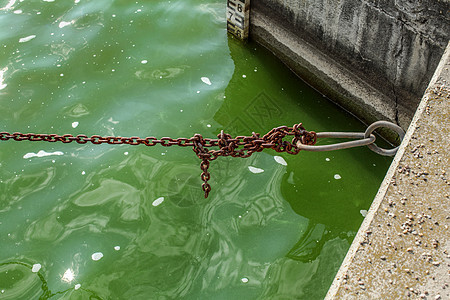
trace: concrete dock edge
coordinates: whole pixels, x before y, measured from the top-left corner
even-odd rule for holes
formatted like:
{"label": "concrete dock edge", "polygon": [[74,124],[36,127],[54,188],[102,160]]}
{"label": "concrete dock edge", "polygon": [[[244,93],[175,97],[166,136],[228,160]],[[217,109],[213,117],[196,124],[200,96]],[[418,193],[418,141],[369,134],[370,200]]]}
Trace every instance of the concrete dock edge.
{"label": "concrete dock edge", "polygon": [[449,198],[450,188],[448,179],[449,173],[449,128],[448,124],[450,91],[450,42],[422,99],[400,147],[384,179],[372,205],[355,238],[327,294],[326,299],[388,299],[409,297],[427,299],[450,299],[449,290],[449,248],[448,229],[450,214]]}

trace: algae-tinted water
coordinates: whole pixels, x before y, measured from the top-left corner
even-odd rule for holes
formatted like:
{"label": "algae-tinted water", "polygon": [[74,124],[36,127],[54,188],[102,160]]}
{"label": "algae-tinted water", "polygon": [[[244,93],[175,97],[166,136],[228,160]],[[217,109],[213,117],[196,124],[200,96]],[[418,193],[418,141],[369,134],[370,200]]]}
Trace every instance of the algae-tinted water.
{"label": "algae-tinted water", "polygon": [[[199,161],[189,148],[17,142],[7,141],[0,144],[0,299],[60,298],[67,299],[262,299],[318,299],[323,298],[382,180],[390,161],[363,148],[326,153],[301,153],[295,157],[266,150],[247,159],[221,158],[211,164],[213,192],[204,200],[201,188]],[[222,129],[234,135],[249,135],[253,131],[264,133],[276,126],[302,122],[309,131],[364,131],[364,126],[299,80],[272,55],[253,43],[243,45],[226,35],[225,0],[125,1],[96,0],[54,1],[3,1],[0,6],[0,79],[1,131],[90,135],[190,137],[197,133],[214,138]]]}

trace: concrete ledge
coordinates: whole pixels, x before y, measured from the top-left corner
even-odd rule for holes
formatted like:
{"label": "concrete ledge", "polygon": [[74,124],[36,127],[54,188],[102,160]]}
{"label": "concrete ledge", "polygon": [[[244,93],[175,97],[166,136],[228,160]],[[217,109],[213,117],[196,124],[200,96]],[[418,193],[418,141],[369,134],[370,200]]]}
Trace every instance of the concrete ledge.
{"label": "concrete ledge", "polygon": [[407,132],[404,140],[360,229],[325,299],[404,299],[408,297],[428,299],[450,299],[449,275],[450,253],[450,244],[448,232],[450,213],[449,197],[450,193],[449,162],[449,135],[450,65],[450,42],[448,45]]}

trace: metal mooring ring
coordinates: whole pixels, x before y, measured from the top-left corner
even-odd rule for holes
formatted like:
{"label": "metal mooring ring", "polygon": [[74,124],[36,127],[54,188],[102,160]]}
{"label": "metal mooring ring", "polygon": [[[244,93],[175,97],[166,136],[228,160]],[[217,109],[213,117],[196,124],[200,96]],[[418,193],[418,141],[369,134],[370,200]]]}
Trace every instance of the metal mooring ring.
{"label": "metal mooring ring", "polygon": [[[403,129],[397,125],[387,121],[379,121],[372,123],[366,130],[364,134],[364,138],[368,138],[374,130],[381,127],[385,127],[390,129],[394,131],[399,135],[400,141],[402,141],[405,135],[405,133]],[[372,151],[378,154],[385,156],[394,156],[397,152],[399,147],[396,147],[392,149],[384,149],[379,147],[374,143],[367,145]]]}

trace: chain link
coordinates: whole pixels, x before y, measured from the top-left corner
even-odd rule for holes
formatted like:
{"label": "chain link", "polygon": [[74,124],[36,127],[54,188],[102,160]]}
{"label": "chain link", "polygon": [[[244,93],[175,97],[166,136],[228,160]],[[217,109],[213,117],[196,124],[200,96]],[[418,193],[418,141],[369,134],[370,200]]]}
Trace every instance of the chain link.
{"label": "chain link", "polygon": [[[6,141],[11,139],[17,141],[39,141],[68,143],[75,142],[79,144],[85,144],[89,142],[96,145],[103,144],[121,145],[119,144],[152,146],[159,145],[166,147],[174,146],[191,147],[201,162],[200,166],[202,171],[201,178],[203,182],[202,187],[206,199],[211,191],[211,187],[208,182],[211,178],[209,171],[210,162],[216,159],[220,156],[227,156],[244,158],[249,157],[254,153],[263,151],[265,149],[272,149],[278,152],[286,152],[290,154],[299,154],[300,148],[296,145],[299,141],[304,145],[314,145],[317,140],[317,136],[315,132],[305,130],[301,123],[296,124],[292,127],[282,126],[274,128],[262,137],[257,133],[253,132],[251,136],[238,136],[234,138],[222,131],[218,134],[216,139],[203,138],[201,134],[196,134],[191,138],[177,138],[163,137],[160,139],[153,137],[147,137],[143,139],[139,137],[121,137],[93,135],[90,137],[81,134],[76,136],[68,134],[61,135],[53,134],[44,134],[24,133],[16,132],[11,134],[7,132],[0,132],[0,141]],[[284,138],[294,136],[290,142]],[[218,149],[207,149],[214,147]]]}

